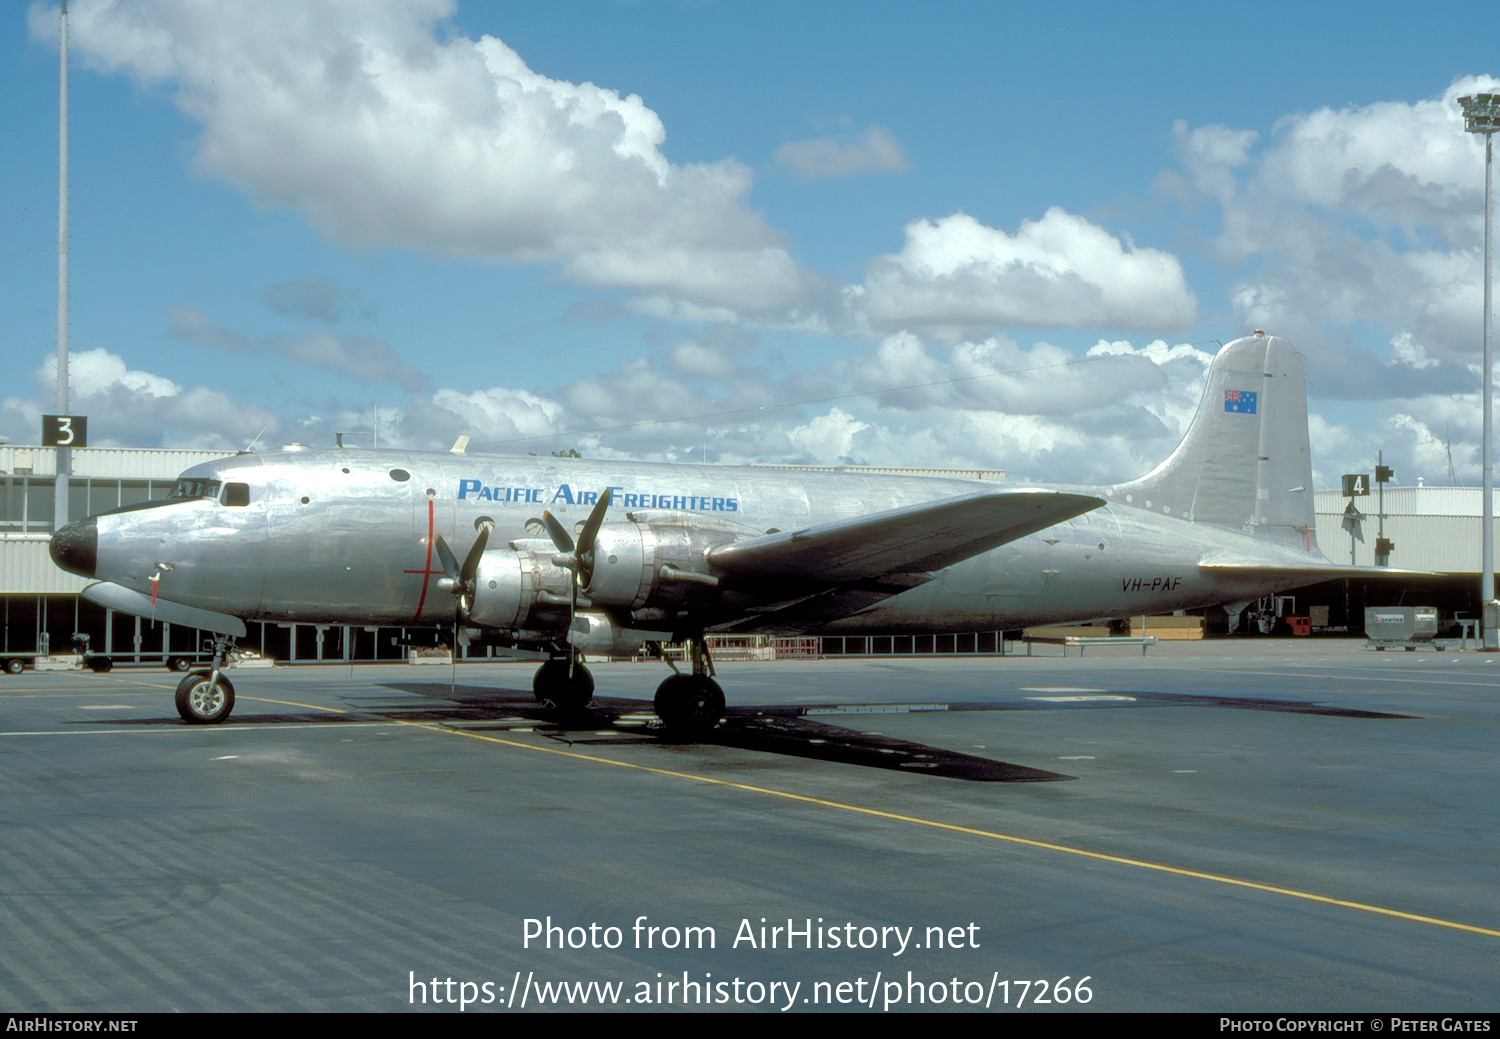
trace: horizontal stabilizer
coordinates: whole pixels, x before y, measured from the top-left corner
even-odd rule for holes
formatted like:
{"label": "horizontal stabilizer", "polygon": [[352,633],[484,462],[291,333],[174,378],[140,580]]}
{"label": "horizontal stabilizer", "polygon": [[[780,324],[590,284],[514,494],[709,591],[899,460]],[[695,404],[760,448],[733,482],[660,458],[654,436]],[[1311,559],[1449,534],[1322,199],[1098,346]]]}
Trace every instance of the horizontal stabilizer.
{"label": "horizontal stabilizer", "polygon": [[110,582],[98,582],[86,586],[81,593],[85,599],[116,611],[173,624],[241,637],[246,636],[246,628],[243,621],[237,617],[185,605],[158,597],[154,602],[150,596]]}
{"label": "horizontal stabilizer", "polygon": [[827,583],[846,583],[888,574],[934,571],[1102,506],[1100,497],[1031,488],[982,491],[923,504],[749,539],[711,550],[707,560],[715,569],[740,577],[781,577]]}

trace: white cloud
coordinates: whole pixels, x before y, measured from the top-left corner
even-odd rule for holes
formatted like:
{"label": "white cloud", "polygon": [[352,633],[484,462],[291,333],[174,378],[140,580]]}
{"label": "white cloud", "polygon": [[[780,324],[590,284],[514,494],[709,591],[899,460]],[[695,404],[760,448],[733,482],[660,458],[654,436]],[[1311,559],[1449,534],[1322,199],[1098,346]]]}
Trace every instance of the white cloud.
{"label": "white cloud", "polygon": [[695,340],[684,340],[674,345],[670,352],[673,368],[684,376],[723,380],[735,374],[734,359],[723,345]]}
{"label": "white cloud", "polygon": [[[168,379],[147,372],[129,369],[122,358],[103,349],[70,353],[67,365],[70,396],[74,404],[84,404],[118,389],[148,399],[170,398],[182,394],[182,387]],[[57,354],[49,354],[39,369],[32,374],[42,386],[55,386],[57,377]]]}
{"label": "white cloud", "polygon": [[[237,401],[222,391],[200,386],[188,388],[149,372],[129,368],[122,357],[102,349],[71,353],[69,366],[71,407],[90,416],[90,446],[189,447],[232,452],[242,448],[263,428],[271,439],[279,436],[284,426],[280,418],[258,406]],[[34,373],[39,391],[34,398],[9,397],[0,402],[0,430],[19,443],[34,442],[43,411],[51,412],[56,368],[56,355],[49,355]]]}
{"label": "white cloud", "polygon": [[[818,370],[790,372],[774,358],[734,356],[735,371],[715,398],[705,397],[696,374],[677,372],[673,351],[623,364],[618,370],[541,393],[503,386],[413,394],[402,408],[380,407],[380,441],[383,446],[443,451],[462,433],[474,438],[469,450],[543,454],[574,447],[588,457],[682,462],[839,464],[1006,469],[1014,482],[1098,484],[1132,478],[1149,470],[1174,448],[1198,405],[1209,354],[1186,344],[1100,342],[1082,359],[1045,342],[1024,349],[1005,336],[935,348],[905,332],[888,338],[867,352]],[[261,448],[293,439],[318,446],[332,445],[334,430],[371,429],[374,409],[331,401],[288,403],[278,415],[206,387],[185,388],[153,374],[132,369],[117,355],[94,350],[80,356],[80,408],[91,416],[91,433],[100,445],[208,447],[234,452],[265,428]],[[34,439],[51,372],[41,368],[35,397],[0,401],[0,431],[19,441]],[[1446,415],[1439,402],[1427,399],[1407,410],[1435,430]],[[1315,439],[1320,458],[1341,444],[1364,446],[1364,434]],[[1403,458],[1395,434],[1387,442],[1387,457]],[[1453,421],[1454,437],[1472,439],[1478,434]]]}
{"label": "white cloud", "polygon": [[906,172],[910,167],[910,161],[902,145],[886,127],[872,124],[863,134],[856,137],[845,135],[786,143],[777,150],[775,157],[779,164],[793,169],[800,179],[845,178],[869,174]]}
{"label": "white cloud", "polygon": [[1236,130],[1213,124],[1188,131],[1186,121],[1178,120],[1173,123],[1173,133],[1179,155],[1197,190],[1225,201],[1235,193],[1237,183],[1231,171],[1250,162],[1249,149],[1261,136],[1254,131]]}
{"label": "white cloud", "polygon": [[[550,263],[583,284],[618,288],[752,317],[798,309],[823,290],[820,280],[792,259],[784,238],[745,205],[753,173],[735,160],[678,165],[664,157],[664,124],[640,98],[593,85],[554,80],[532,71],[512,49],[495,37],[467,38],[452,29],[453,0],[269,0],[253,4],[188,0],[79,0],[70,10],[70,41],[97,68],[173,86],[178,107],[203,125],[195,161],[201,169],[240,186],[260,204],[295,209],[326,236],[354,247],[413,246],[452,256]],[[36,4],[29,17],[35,38],[54,38],[53,12]]]}
{"label": "white cloud", "polygon": [[1483,186],[1477,159],[1483,151],[1478,139],[1464,132],[1457,97],[1500,85],[1486,77],[1466,77],[1453,83],[1441,96],[1412,103],[1384,102],[1338,110],[1327,108],[1284,118],[1278,126],[1274,145],[1262,161],[1258,178],[1275,195],[1363,215],[1381,226],[1443,225],[1449,238],[1457,228],[1448,224],[1456,215],[1463,226],[1472,223],[1461,205]]}
{"label": "white cloud", "polygon": [[827,412],[787,431],[787,439],[802,456],[824,459],[831,464],[851,462],[857,435],[871,428],[871,424],[857,419],[836,405]]}
{"label": "white cloud", "polygon": [[1414,369],[1424,369],[1438,366],[1439,362],[1428,357],[1424,346],[1414,340],[1410,333],[1404,332],[1390,339],[1394,364],[1401,364]]}
{"label": "white cloud", "polygon": [[415,398],[400,420],[392,419],[392,425],[399,425],[399,434],[392,430],[392,442],[419,448],[448,446],[458,434],[467,433],[480,442],[510,441],[562,432],[565,428],[563,407],[557,402],[523,390],[494,387],[466,394],[449,388],[439,389],[429,399]]}
{"label": "white cloud", "polygon": [[906,225],[906,242],[900,253],[880,257],[869,264],[865,283],[848,291],[849,304],[875,329],[906,328],[952,339],[999,326],[1098,326],[1169,331],[1186,327],[1196,318],[1196,299],[1187,289],[1179,261],[1170,254],[1153,249],[1129,247],[1097,225],[1054,206],[1039,220],[1025,220],[1014,235],[986,226],[964,212],[935,221],[919,220]]}
{"label": "white cloud", "polygon": [[1481,427],[1478,393],[1463,395],[1435,395],[1416,398],[1388,407],[1370,423],[1331,420],[1316,412],[1310,414],[1315,484],[1322,489],[1338,488],[1341,473],[1372,472],[1378,454],[1383,454],[1384,463],[1395,470],[1395,485],[1413,486],[1420,476],[1428,485],[1478,485],[1481,480]]}
{"label": "white cloud", "polygon": [[[1174,128],[1179,155],[1194,189],[1221,204],[1222,229],[1210,248],[1221,261],[1242,270],[1230,293],[1235,317],[1244,328],[1261,327],[1295,339],[1309,355],[1314,379],[1325,394],[1373,397],[1420,395],[1436,388],[1475,348],[1481,318],[1483,143],[1464,131],[1457,96],[1500,89],[1500,79],[1466,75],[1436,97],[1294,114],[1281,120],[1264,142],[1253,132],[1208,125],[1189,132],[1180,121]],[[1397,365],[1380,365],[1373,346],[1357,350],[1354,330],[1369,327],[1390,341]],[[1414,371],[1425,373],[1417,385],[1406,382]]]}

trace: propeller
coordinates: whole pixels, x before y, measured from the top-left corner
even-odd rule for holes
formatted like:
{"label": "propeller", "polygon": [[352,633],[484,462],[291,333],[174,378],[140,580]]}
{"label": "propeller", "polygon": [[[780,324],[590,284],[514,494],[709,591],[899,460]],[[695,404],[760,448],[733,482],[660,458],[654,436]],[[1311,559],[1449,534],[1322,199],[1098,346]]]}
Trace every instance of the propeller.
{"label": "propeller", "polygon": [[[559,554],[553,558],[554,564],[574,570],[569,619],[569,638],[571,642],[579,586],[586,586],[591,581],[594,565],[594,543],[611,499],[611,490],[605,489],[600,495],[581,531],[576,546],[566,529],[550,512],[543,511],[542,521]],[[569,653],[569,678],[571,682],[576,653]]]}
{"label": "propeller", "polygon": [[457,599],[452,627],[450,691],[456,680],[456,665],[459,649],[459,625],[472,607],[476,590],[475,580],[478,566],[486,546],[488,536],[493,527],[493,521],[486,517],[478,521],[479,534],[460,567],[450,548],[440,534],[434,534],[434,546],[446,576],[439,581],[439,585],[451,591]]}
{"label": "propeller", "polygon": [[457,610],[460,617],[472,608],[476,587],[475,580],[479,563],[486,547],[489,534],[493,527],[493,521],[487,518],[480,520],[478,536],[460,565],[441,534],[435,534],[434,545],[446,577],[439,583],[448,589],[458,598]]}

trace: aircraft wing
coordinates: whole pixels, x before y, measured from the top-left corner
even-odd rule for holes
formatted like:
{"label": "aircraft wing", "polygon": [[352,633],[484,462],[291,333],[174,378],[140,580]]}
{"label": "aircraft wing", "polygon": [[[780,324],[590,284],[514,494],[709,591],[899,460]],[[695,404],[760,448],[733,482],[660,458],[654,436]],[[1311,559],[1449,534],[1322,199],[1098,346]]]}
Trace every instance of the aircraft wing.
{"label": "aircraft wing", "polygon": [[895,573],[917,573],[937,570],[1104,505],[1104,500],[1093,496],[1029,488],[980,491],[938,501],[756,537],[709,551],[708,562],[716,569],[740,578],[787,578],[839,585]]}

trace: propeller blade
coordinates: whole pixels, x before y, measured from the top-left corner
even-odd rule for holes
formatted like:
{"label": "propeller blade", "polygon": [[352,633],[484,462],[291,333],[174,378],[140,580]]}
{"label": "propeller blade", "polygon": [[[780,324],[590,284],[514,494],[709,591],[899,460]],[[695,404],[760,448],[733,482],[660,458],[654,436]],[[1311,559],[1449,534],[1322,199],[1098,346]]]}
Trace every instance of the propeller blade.
{"label": "propeller blade", "polygon": [[485,550],[488,536],[493,525],[489,523],[483,523],[480,528],[478,537],[466,556],[459,574],[461,582],[467,591],[472,584],[481,558]]}
{"label": "propeller blade", "polygon": [[611,493],[607,488],[600,496],[594,508],[591,512],[580,534],[579,550],[590,550],[602,524],[611,499]]}
{"label": "propeller blade", "polygon": [[440,534],[435,534],[434,545],[445,573],[449,578],[457,582],[460,574],[456,558]]}
{"label": "propeller blade", "polygon": [[571,537],[561,523],[549,512],[543,511],[542,520],[551,539],[560,552],[567,553],[574,553],[574,544]]}
{"label": "propeller blade", "polygon": [[606,488],[599,498],[594,508],[591,512],[581,532],[578,544],[579,574],[585,585],[592,578],[594,541],[603,522],[611,499],[611,491]]}

